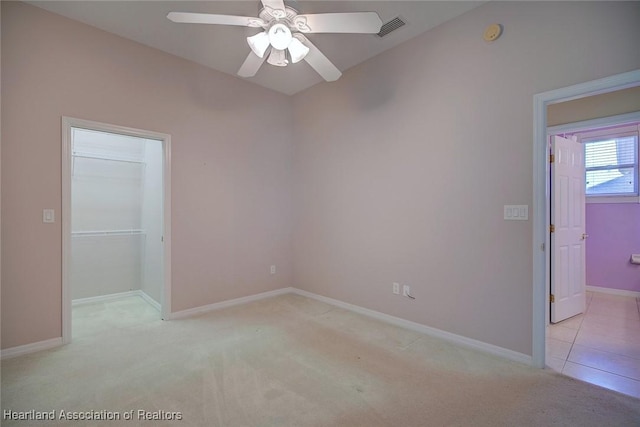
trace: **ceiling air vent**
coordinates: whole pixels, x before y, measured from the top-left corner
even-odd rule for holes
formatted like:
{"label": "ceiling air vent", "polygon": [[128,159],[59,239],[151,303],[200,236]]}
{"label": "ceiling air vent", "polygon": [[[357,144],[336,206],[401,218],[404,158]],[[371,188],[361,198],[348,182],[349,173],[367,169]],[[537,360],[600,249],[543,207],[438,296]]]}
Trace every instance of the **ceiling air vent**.
{"label": "ceiling air vent", "polygon": [[381,28],[379,33],[376,35],[381,38],[407,24],[401,17],[396,17],[383,24]]}

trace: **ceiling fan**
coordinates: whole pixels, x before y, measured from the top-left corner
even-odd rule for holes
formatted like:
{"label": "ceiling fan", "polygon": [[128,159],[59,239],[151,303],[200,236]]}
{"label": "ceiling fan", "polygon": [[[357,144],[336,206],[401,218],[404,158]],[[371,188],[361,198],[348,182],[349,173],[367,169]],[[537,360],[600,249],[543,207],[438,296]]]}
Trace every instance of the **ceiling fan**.
{"label": "ceiling fan", "polygon": [[237,73],[242,77],[253,77],[265,61],[276,66],[284,66],[304,60],[321,76],[327,81],[336,81],[341,75],[341,71],[302,33],[352,33],[375,34],[379,32],[382,24],[380,17],[374,12],[325,13],[319,14],[298,14],[297,10],[285,5],[284,0],[261,0],[263,7],[257,17],[181,12],[170,12],[166,18],[177,23],[188,23],[229,25],[261,28],[265,30],[247,38],[251,51]]}

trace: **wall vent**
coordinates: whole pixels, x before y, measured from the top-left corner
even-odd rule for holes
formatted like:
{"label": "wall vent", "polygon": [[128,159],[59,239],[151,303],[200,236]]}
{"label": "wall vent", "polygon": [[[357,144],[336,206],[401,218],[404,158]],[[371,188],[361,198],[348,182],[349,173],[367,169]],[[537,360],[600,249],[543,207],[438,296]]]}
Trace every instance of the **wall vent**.
{"label": "wall vent", "polygon": [[401,17],[396,17],[383,24],[381,28],[379,33],[376,35],[381,38],[386,36],[390,33],[400,28],[407,24]]}

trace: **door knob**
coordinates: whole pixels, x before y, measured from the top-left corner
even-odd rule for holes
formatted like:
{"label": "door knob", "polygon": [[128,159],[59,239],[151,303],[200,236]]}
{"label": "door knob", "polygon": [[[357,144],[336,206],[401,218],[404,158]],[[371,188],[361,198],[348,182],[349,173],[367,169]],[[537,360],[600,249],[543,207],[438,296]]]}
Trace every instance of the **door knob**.
{"label": "door knob", "polygon": [[588,234],[584,233],[582,235],[582,240],[586,240],[589,236]]}

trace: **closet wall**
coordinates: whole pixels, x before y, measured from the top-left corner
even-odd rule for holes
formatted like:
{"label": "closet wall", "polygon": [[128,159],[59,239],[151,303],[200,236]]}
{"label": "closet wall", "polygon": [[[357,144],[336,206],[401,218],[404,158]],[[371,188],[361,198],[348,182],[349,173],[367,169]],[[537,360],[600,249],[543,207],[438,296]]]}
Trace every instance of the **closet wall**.
{"label": "closet wall", "polygon": [[72,210],[71,279],[72,299],[87,298],[135,290],[143,290],[159,303],[162,279],[161,242],[162,219],[160,215],[162,203],[162,155],[160,142],[139,138],[81,129],[73,129],[72,184]]}
{"label": "closet wall", "polygon": [[141,212],[141,224],[145,234],[142,258],[142,272],[141,289],[156,302],[160,303],[163,286],[163,258],[162,254],[163,236],[163,219],[162,215],[163,209],[163,154],[161,141],[145,140],[145,169],[143,181],[143,192]]}

